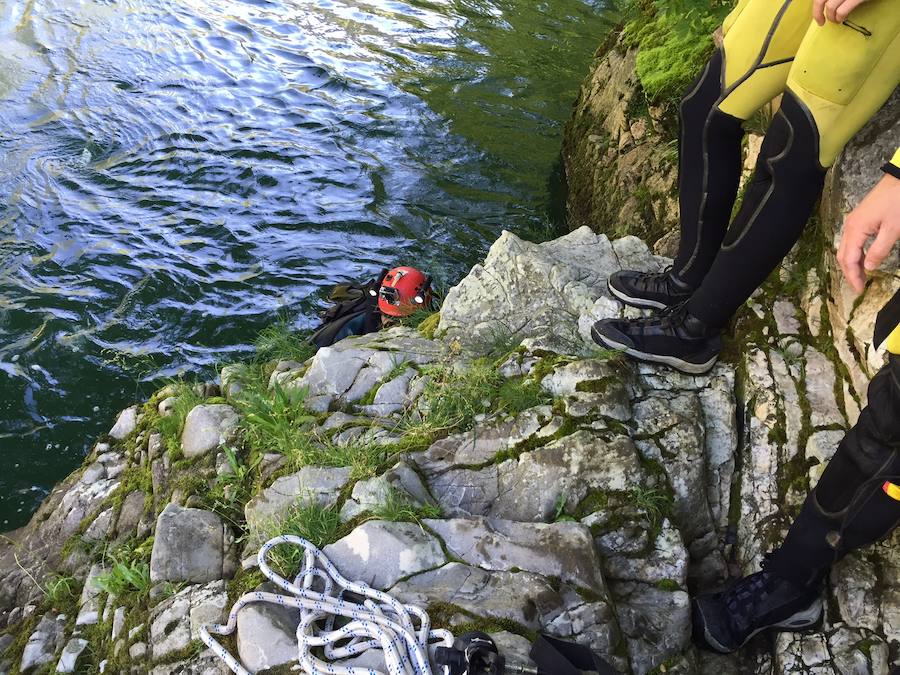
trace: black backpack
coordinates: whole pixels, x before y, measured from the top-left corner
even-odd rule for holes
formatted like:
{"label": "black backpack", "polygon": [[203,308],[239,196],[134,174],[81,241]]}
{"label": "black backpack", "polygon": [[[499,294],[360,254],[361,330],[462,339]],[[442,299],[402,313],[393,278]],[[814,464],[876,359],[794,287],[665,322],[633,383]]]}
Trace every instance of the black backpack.
{"label": "black backpack", "polygon": [[378,291],[388,270],[383,270],[378,277],[362,284],[352,282],[335,286],[328,299],[333,303],[322,315],[322,323],[309,339],[319,348],[332,345],[336,341],[336,337],[349,322],[362,316],[364,320],[362,331],[353,331],[357,334],[366,334],[378,331],[381,327],[381,318],[378,309]]}

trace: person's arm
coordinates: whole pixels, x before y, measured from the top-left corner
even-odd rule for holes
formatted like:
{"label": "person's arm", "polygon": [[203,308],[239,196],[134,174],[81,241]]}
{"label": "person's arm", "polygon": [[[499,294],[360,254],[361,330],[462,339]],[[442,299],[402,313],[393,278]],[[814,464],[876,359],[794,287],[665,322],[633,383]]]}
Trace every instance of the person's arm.
{"label": "person's arm", "polygon": [[[846,218],[843,232],[837,255],[838,262],[849,284],[859,293],[865,288],[866,273],[879,267],[900,238],[900,148],[891,161],[884,165],[885,175]],[[866,251],[865,245],[871,236],[876,238]]]}

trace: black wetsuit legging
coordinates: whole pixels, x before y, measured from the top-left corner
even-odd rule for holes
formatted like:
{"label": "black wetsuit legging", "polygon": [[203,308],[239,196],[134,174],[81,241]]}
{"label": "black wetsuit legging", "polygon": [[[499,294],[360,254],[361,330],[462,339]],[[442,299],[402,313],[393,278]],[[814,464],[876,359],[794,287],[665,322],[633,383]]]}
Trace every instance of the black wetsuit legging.
{"label": "black wetsuit legging", "polygon": [[[679,184],[681,241],[673,269],[677,277],[696,289],[688,304],[689,312],[714,329],[720,329],[778,265],[799,238],[821,192],[826,171],[846,143],[884,103],[900,81],[900,15],[895,0],[870,0],[853,11],[852,22],[819,26],[811,20],[811,0],[742,0],[726,21],[723,46],[682,100],[679,146]],[[778,94],[783,94],[782,103],[766,133],[752,179],[735,218],[729,223],[739,184],[741,167],[742,122]]]}
{"label": "black wetsuit legging", "polygon": [[867,546],[889,535],[900,522],[900,503],[885,491],[885,482],[900,484],[900,356],[891,354],[889,363],[872,379],[868,391],[868,404],[862,411],[857,424],[847,433],[814,489],[808,496],[798,517],[793,523],[783,544],[773,554],[768,566],[770,570],[801,585],[815,584],[822,580],[831,565],[852,550]]}

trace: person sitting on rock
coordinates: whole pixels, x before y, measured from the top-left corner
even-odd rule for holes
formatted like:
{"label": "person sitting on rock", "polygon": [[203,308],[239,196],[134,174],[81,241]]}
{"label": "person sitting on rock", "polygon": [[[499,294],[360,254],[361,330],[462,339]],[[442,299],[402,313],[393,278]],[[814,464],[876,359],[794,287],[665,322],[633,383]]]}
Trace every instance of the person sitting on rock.
{"label": "person sitting on rock", "polygon": [[319,348],[331,345],[349,336],[369,334],[387,327],[399,318],[410,316],[418,311],[431,308],[433,300],[430,277],[413,267],[401,266],[381,273],[378,278],[363,284],[342,284],[335,287],[330,297],[334,304],[324,313],[322,322],[309,340]]}
{"label": "person sitting on rock", "polygon": [[[594,341],[641,360],[665,364],[689,373],[701,373],[713,368],[722,347],[720,334],[732,316],[779,264],[799,238],[823,188],[826,171],[849,140],[885,102],[900,82],[900,9],[896,0],[741,0],[725,21],[723,46],[713,56],[681,102],[679,152],[680,245],[673,266],[663,273],[619,272],[609,276],[609,291],[628,305],[663,310],[650,318],[601,320],[591,328]],[[781,93],[781,105],[765,135],[753,175],[739,210],[728,227],[741,176],[742,123]],[[900,173],[900,149],[885,171],[893,175],[877,188],[882,195],[890,194]],[[887,254],[882,239],[873,245],[876,252]]]}
{"label": "person sitting on rock", "polygon": [[[595,326],[595,336],[602,344],[629,349],[632,355],[698,373],[711,368],[719,351],[718,333],[733,312],[771,272],[798,237],[822,188],[824,173],[848,139],[874,113],[900,81],[900,11],[895,0],[824,0],[794,1],[742,0],[726,22],[725,44],[682,103],[681,174],[682,245],[673,269],[665,274],[622,273],[609,280],[612,291],[628,303],[646,307],[672,307],[659,316],[635,321],[602,321]],[[735,651],[760,631],[772,628],[802,630],[822,620],[822,586],[831,566],[849,552],[889,536],[900,520],[900,291],[878,315],[874,332],[876,345],[887,342],[889,363],[870,382],[867,404],[854,427],[845,436],[779,548],[766,556],[761,571],[743,578],[726,591],[697,597],[693,603],[694,638],[702,645],[723,653]],[[866,272],[877,268],[900,238],[900,150],[883,177],[846,220],[837,258],[850,285],[859,292],[864,289]],[[785,84],[790,85],[764,142],[754,179],[727,236],[725,226],[737,188],[741,121]],[[810,3],[817,24],[805,29]],[[866,253],[865,244],[874,235],[874,242]]]}
{"label": "person sitting on rock", "polygon": [[[695,640],[701,645],[723,653],[734,652],[757,633],[768,628],[795,630],[814,626],[822,619],[822,586],[831,566],[851,551],[862,548],[889,536],[900,523],[900,292],[896,293],[879,315],[875,328],[875,345],[887,341],[889,363],[869,382],[867,402],[854,426],[846,434],[812,492],[808,496],[781,546],[766,556],[760,572],[742,578],[728,590],[694,598],[692,614]],[[866,269],[875,269],[900,239],[900,170],[884,178],[848,216],[837,257],[847,279],[856,291],[863,291]],[[865,242],[876,234],[875,244],[864,253]]]}

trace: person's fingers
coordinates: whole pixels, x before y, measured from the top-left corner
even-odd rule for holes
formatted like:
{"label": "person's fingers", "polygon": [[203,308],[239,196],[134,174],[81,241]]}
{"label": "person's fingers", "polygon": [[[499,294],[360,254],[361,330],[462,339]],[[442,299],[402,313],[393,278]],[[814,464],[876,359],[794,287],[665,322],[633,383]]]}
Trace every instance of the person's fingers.
{"label": "person's fingers", "polygon": [[826,19],[824,11],[824,8],[826,0],[814,0],[813,5],[813,17],[817,24],[821,26],[825,23]]}
{"label": "person's fingers", "polygon": [[864,265],[867,271],[876,270],[890,253],[900,234],[900,230],[895,223],[889,224],[883,222],[878,234],[866,253]]}
{"label": "person's fingers", "polygon": [[866,276],[863,266],[864,254],[864,246],[870,235],[870,229],[851,214],[846,220],[838,257],[838,262],[848,283],[859,293],[864,289]]}
{"label": "person's fingers", "polygon": [[828,20],[833,22],[837,22],[836,15],[837,8],[842,4],[844,0],[827,0],[825,6],[825,15]]}
{"label": "person's fingers", "polygon": [[835,15],[835,22],[843,22],[855,8],[864,2],[866,0],[845,0],[836,8]]}

